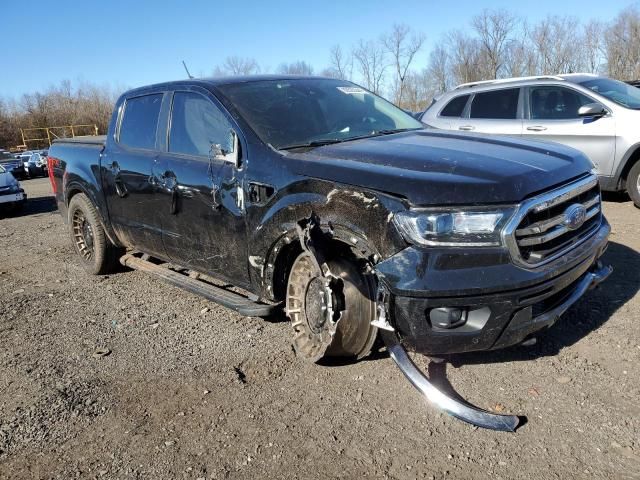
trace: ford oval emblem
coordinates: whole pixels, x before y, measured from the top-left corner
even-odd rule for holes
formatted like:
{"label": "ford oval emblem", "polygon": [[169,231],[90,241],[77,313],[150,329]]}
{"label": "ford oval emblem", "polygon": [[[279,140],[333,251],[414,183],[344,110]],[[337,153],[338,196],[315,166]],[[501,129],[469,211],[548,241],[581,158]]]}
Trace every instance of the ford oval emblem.
{"label": "ford oval emblem", "polygon": [[567,228],[571,230],[575,230],[579,228],[584,224],[586,217],[586,211],[585,207],[581,204],[573,204],[567,208],[564,214],[565,217],[564,224]]}

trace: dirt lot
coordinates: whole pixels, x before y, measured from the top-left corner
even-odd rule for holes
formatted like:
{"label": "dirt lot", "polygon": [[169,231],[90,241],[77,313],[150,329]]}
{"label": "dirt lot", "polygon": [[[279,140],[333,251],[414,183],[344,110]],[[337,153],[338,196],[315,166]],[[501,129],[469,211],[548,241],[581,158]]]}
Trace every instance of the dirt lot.
{"label": "dirt lot", "polygon": [[312,366],[296,360],[288,341],[288,323],[243,317],[136,271],[92,278],[82,271],[51,197],[47,178],[22,182],[30,197],[28,208],[19,216],[0,219],[0,478],[333,478],[640,478],[640,293],[640,212],[627,201],[606,201],[604,209],[614,229],[606,259],[616,271],[602,289],[591,292],[533,347],[451,358],[446,375],[461,394],[479,406],[528,416],[528,422],[513,435],[480,430],[437,412],[419,397],[384,352],[354,365]]}

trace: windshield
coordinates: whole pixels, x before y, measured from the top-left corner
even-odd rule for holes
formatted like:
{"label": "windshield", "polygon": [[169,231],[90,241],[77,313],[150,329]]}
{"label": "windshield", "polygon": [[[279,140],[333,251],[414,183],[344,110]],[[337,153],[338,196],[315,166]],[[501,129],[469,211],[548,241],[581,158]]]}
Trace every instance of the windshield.
{"label": "windshield", "polygon": [[640,89],[629,85],[622,82],[606,78],[598,78],[596,79],[580,82],[581,85],[624,107],[632,109],[640,109]]}
{"label": "windshield", "polygon": [[261,139],[277,149],[293,148],[301,146],[316,146],[323,143],[330,143],[398,131],[424,128],[421,123],[387,101],[349,82],[330,79],[283,79],[224,84],[218,87],[228,102],[232,104]]}

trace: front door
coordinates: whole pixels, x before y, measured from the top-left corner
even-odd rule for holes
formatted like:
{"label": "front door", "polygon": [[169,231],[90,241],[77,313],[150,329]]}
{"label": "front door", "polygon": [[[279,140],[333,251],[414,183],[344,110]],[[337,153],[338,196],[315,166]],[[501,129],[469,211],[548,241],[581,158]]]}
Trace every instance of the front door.
{"label": "front door", "polygon": [[189,91],[176,91],[173,95],[167,152],[160,157],[160,164],[167,167],[161,180],[167,184],[163,209],[168,212],[164,226],[164,243],[168,254],[175,263],[225,279],[236,285],[249,285],[247,256],[246,226],[242,185],[243,171],[230,162],[216,159],[213,152],[219,148],[228,153],[233,147],[232,124],[217,102],[208,92],[193,89]]}
{"label": "front door", "polygon": [[600,175],[611,175],[615,156],[615,118],[610,114],[600,118],[584,117],[578,116],[578,111],[581,106],[592,103],[596,101],[578,91],[567,87],[551,85],[531,87],[529,91],[529,118],[524,121],[523,137],[528,138],[535,138],[560,143],[577,149],[583,152],[596,166]]}
{"label": "front door", "polygon": [[162,258],[166,257],[162,241],[162,218],[157,206],[162,199],[151,180],[153,170],[158,157],[157,138],[158,125],[164,93],[155,93],[147,95],[129,98],[125,101],[116,139],[109,141],[109,147],[103,154],[101,161],[103,188],[107,202],[110,221],[120,240],[127,246]]}

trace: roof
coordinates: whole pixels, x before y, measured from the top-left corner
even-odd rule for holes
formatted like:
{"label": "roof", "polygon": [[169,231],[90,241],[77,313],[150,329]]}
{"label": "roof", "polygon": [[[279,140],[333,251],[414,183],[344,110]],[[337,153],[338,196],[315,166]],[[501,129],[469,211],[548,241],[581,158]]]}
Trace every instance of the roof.
{"label": "roof", "polygon": [[133,92],[172,86],[189,84],[193,85],[210,86],[216,86],[229,84],[253,82],[264,81],[291,80],[318,79],[331,79],[330,77],[301,75],[270,74],[266,75],[229,76],[219,77],[195,78],[165,82],[139,87],[128,91],[127,94]]}
{"label": "roof", "polygon": [[473,82],[458,85],[454,90],[466,89],[471,88],[489,85],[494,85],[518,83],[535,82],[548,80],[549,81],[570,81],[575,83],[583,81],[588,79],[597,77],[597,75],[586,73],[570,73],[572,74],[548,75],[544,75],[521,77],[516,77]]}

